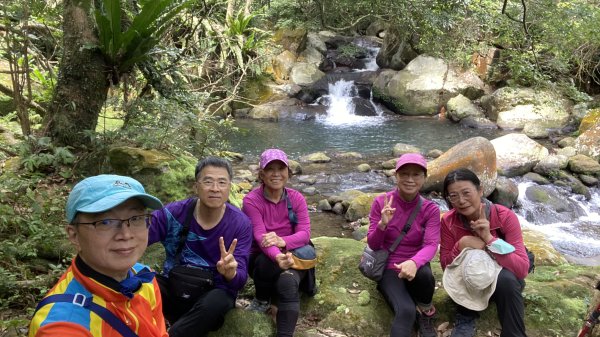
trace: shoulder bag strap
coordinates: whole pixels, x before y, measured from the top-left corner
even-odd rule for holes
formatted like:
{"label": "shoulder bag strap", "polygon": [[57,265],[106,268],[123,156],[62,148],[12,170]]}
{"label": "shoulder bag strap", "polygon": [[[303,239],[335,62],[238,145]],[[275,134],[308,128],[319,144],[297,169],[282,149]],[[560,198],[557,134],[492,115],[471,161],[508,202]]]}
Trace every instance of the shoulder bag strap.
{"label": "shoulder bag strap", "polygon": [[193,198],[193,201],[191,202],[191,206],[188,211],[184,222],[183,227],[180,233],[178,247],[176,252],[175,261],[174,260],[175,265],[179,265],[182,251],[189,232],[190,225],[192,216],[193,216],[197,201],[197,198]]}
{"label": "shoulder bag strap", "polygon": [[36,312],[41,308],[47,304],[60,302],[71,303],[75,305],[83,307],[97,314],[120,334],[124,337],[138,337],[136,333],[134,332],[114,314],[107,309],[93,302],[91,297],[86,297],[84,294],[79,293],[75,294],[57,294],[46,297],[41,301],[36,308]]}
{"label": "shoulder bag strap", "polygon": [[298,222],[297,216],[293,210],[291,201],[284,187],[284,194],[286,201],[288,212],[288,216],[290,223],[291,223],[293,232],[295,233],[295,229]]}
{"label": "shoulder bag strap", "polygon": [[388,250],[391,254],[397,248],[403,238],[410,229],[412,225],[412,224],[420,210],[422,205],[422,199],[418,194],[418,201],[402,231],[399,235],[398,237],[392,245]]}

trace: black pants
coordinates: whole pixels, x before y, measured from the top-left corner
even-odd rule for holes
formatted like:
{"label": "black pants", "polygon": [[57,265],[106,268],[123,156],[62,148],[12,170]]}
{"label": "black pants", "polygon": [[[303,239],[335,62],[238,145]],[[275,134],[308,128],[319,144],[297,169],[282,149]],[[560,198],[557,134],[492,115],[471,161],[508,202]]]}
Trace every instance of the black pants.
{"label": "black pants", "polygon": [[[522,295],[522,291],[525,285],[524,280],[520,280],[509,270],[503,268],[498,275],[497,285],[495,291],[490,300],[495,301],[497,308],[498,316],[502,331],[500,337],[526,337],[524,318],[524,301]],[[468,317],[479,318],[479,312],[468,309],[457,304],[457,312]]]}
{"label": "black pants", "polygon": [[283,270],[267,256],[262,253],[251,257],[249,268],[250,273],[254,281],[256,292],[256,299],[266,301],[273,299],[277,304],[277,315],[276,319],[277,331],[277,337],[289,337],[293,336],[299,315],[300,307],[300,295],[299,288],[301,280],[308,275],[306,271],[293,269]]}
{"label": "black pants", "polygon": [[430,267],[429,262],[417,270],[417,273],[412,281],[398,278],[398,271],[391,269],[384,270],[383,278],[378,282],[378,288],[394,312],[394,318],[392,324],[390,335],[392,337],[408,337],[412,336],[412,332],[416,317],[416,305],[431,305],[435,286],[435,280]]}
{"label": "black pants", "polygon": [[168,279],[161,276],[156,278],[160,288],[163,305],[163,313],[165,318],[172,324],[168,332],[170,337],[206,336],[209,332],[218,330],[223,324],[226,313],[234,307],[236,299],[224,290],[216,288],[208,291],[202,295],[195,301],[189,301],[172,296],[168,288]]}

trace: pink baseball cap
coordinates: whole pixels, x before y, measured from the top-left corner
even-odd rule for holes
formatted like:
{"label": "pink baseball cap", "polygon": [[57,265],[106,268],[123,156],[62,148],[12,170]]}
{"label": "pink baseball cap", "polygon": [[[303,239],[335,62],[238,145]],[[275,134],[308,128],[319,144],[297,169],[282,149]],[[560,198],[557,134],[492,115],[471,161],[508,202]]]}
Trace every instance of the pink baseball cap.
{"label": "pink baseball cap", "polygon": [[259,165],[260,169],[264,169],[269,163],[275,160],[278,160],[282,162],[287,166],[289,167],[287,155],[282,150],[276,149],[267,149],[262,153],[260,157],[260,161]]}
{"label": "pink baseball cap", "polygon": [[427,172],[427,162],[425,158],[420,154],[416,153],[406,153],[401,156],[397,161],[395,170],[397,171],[399,169],[403,166],[409,164],[413,164],[417,165],[421,167]]}

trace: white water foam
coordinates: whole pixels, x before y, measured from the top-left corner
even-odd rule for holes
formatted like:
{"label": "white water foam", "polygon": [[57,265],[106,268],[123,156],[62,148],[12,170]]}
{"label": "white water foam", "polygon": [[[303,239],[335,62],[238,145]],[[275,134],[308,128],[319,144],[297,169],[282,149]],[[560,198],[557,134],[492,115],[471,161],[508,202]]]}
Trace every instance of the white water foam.
{"label": "white water foam", "polygon": [[575,257],[585,257],[586,253],[590,253],[594,257],[600,250],[600,238],[592,233],[597,232],[594,226],[600,226],[600,192],[596,189],[592,189],[590,200],[586,200],[582,196],[570,194],[565,201],[576,204],[584,212],[578,219],[573,222],[560,222],[537,224],[529,222],[523,215],[528,211],[533,211],[536,205],[527,199],[525,195],[527,188],[537,184],[527,181],[518,184],[519,194],[519,202],[522,208],[517,215],[522,227],[541,232],[546,236],[548,240],[561,247],[564,252]]}
{"label": "white water foam", "polygon": [[[384,117],[372,116],[361,116],[355,115],[355,105],[352,98],[356,95],[356,88],[353,81],[339,80],[333,84],[329,82],[329,94],[323,97],[329,102],[328,104],[327,115],[322,117],[317,117],[318,121],[327,125],[340,127],[349,126],[370,126],[382,124],[384,120]],[[376,113],[381,114],[381,112]]]}

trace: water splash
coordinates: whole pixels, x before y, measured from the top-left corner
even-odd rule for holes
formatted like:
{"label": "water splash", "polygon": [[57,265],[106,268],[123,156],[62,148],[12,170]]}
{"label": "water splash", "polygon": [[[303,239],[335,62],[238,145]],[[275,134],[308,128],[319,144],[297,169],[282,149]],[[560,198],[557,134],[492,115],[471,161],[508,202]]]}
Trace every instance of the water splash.
{"label": "water splash", "polygon": [[[522,227],[538,231],[544,234],[558,251],[575,261],[582,263],[596,264],[600,256],[600,190],[591,188],[591,200],[586,200],[583,196],[572,194],[563,188],[551,185],[543,185],[549,190],[561,196],[565,207],[573,210],[571,214],[558,213],[546,205],[533,202],[526,197],[526,189],[537,184],[529,181],[517,181],[519,189],[519,197],[518,201],[520,206],[516,211]],[[585,261],[590,258],[595,261]]]}
{"label": "water splash", "polygon": [[328,106],[327,115],[316,119],[320,122],[332,126],[336,126],[340,127],[347,126],[369,126],[381,124],[384,118],[379,117],[359,116],[355,114],[355,104],[352,97],[357,96],[357,90],[353,81],[347,81],[342,79],[334,83],[328,83],[329,94],[322,97],[321,102]]}

